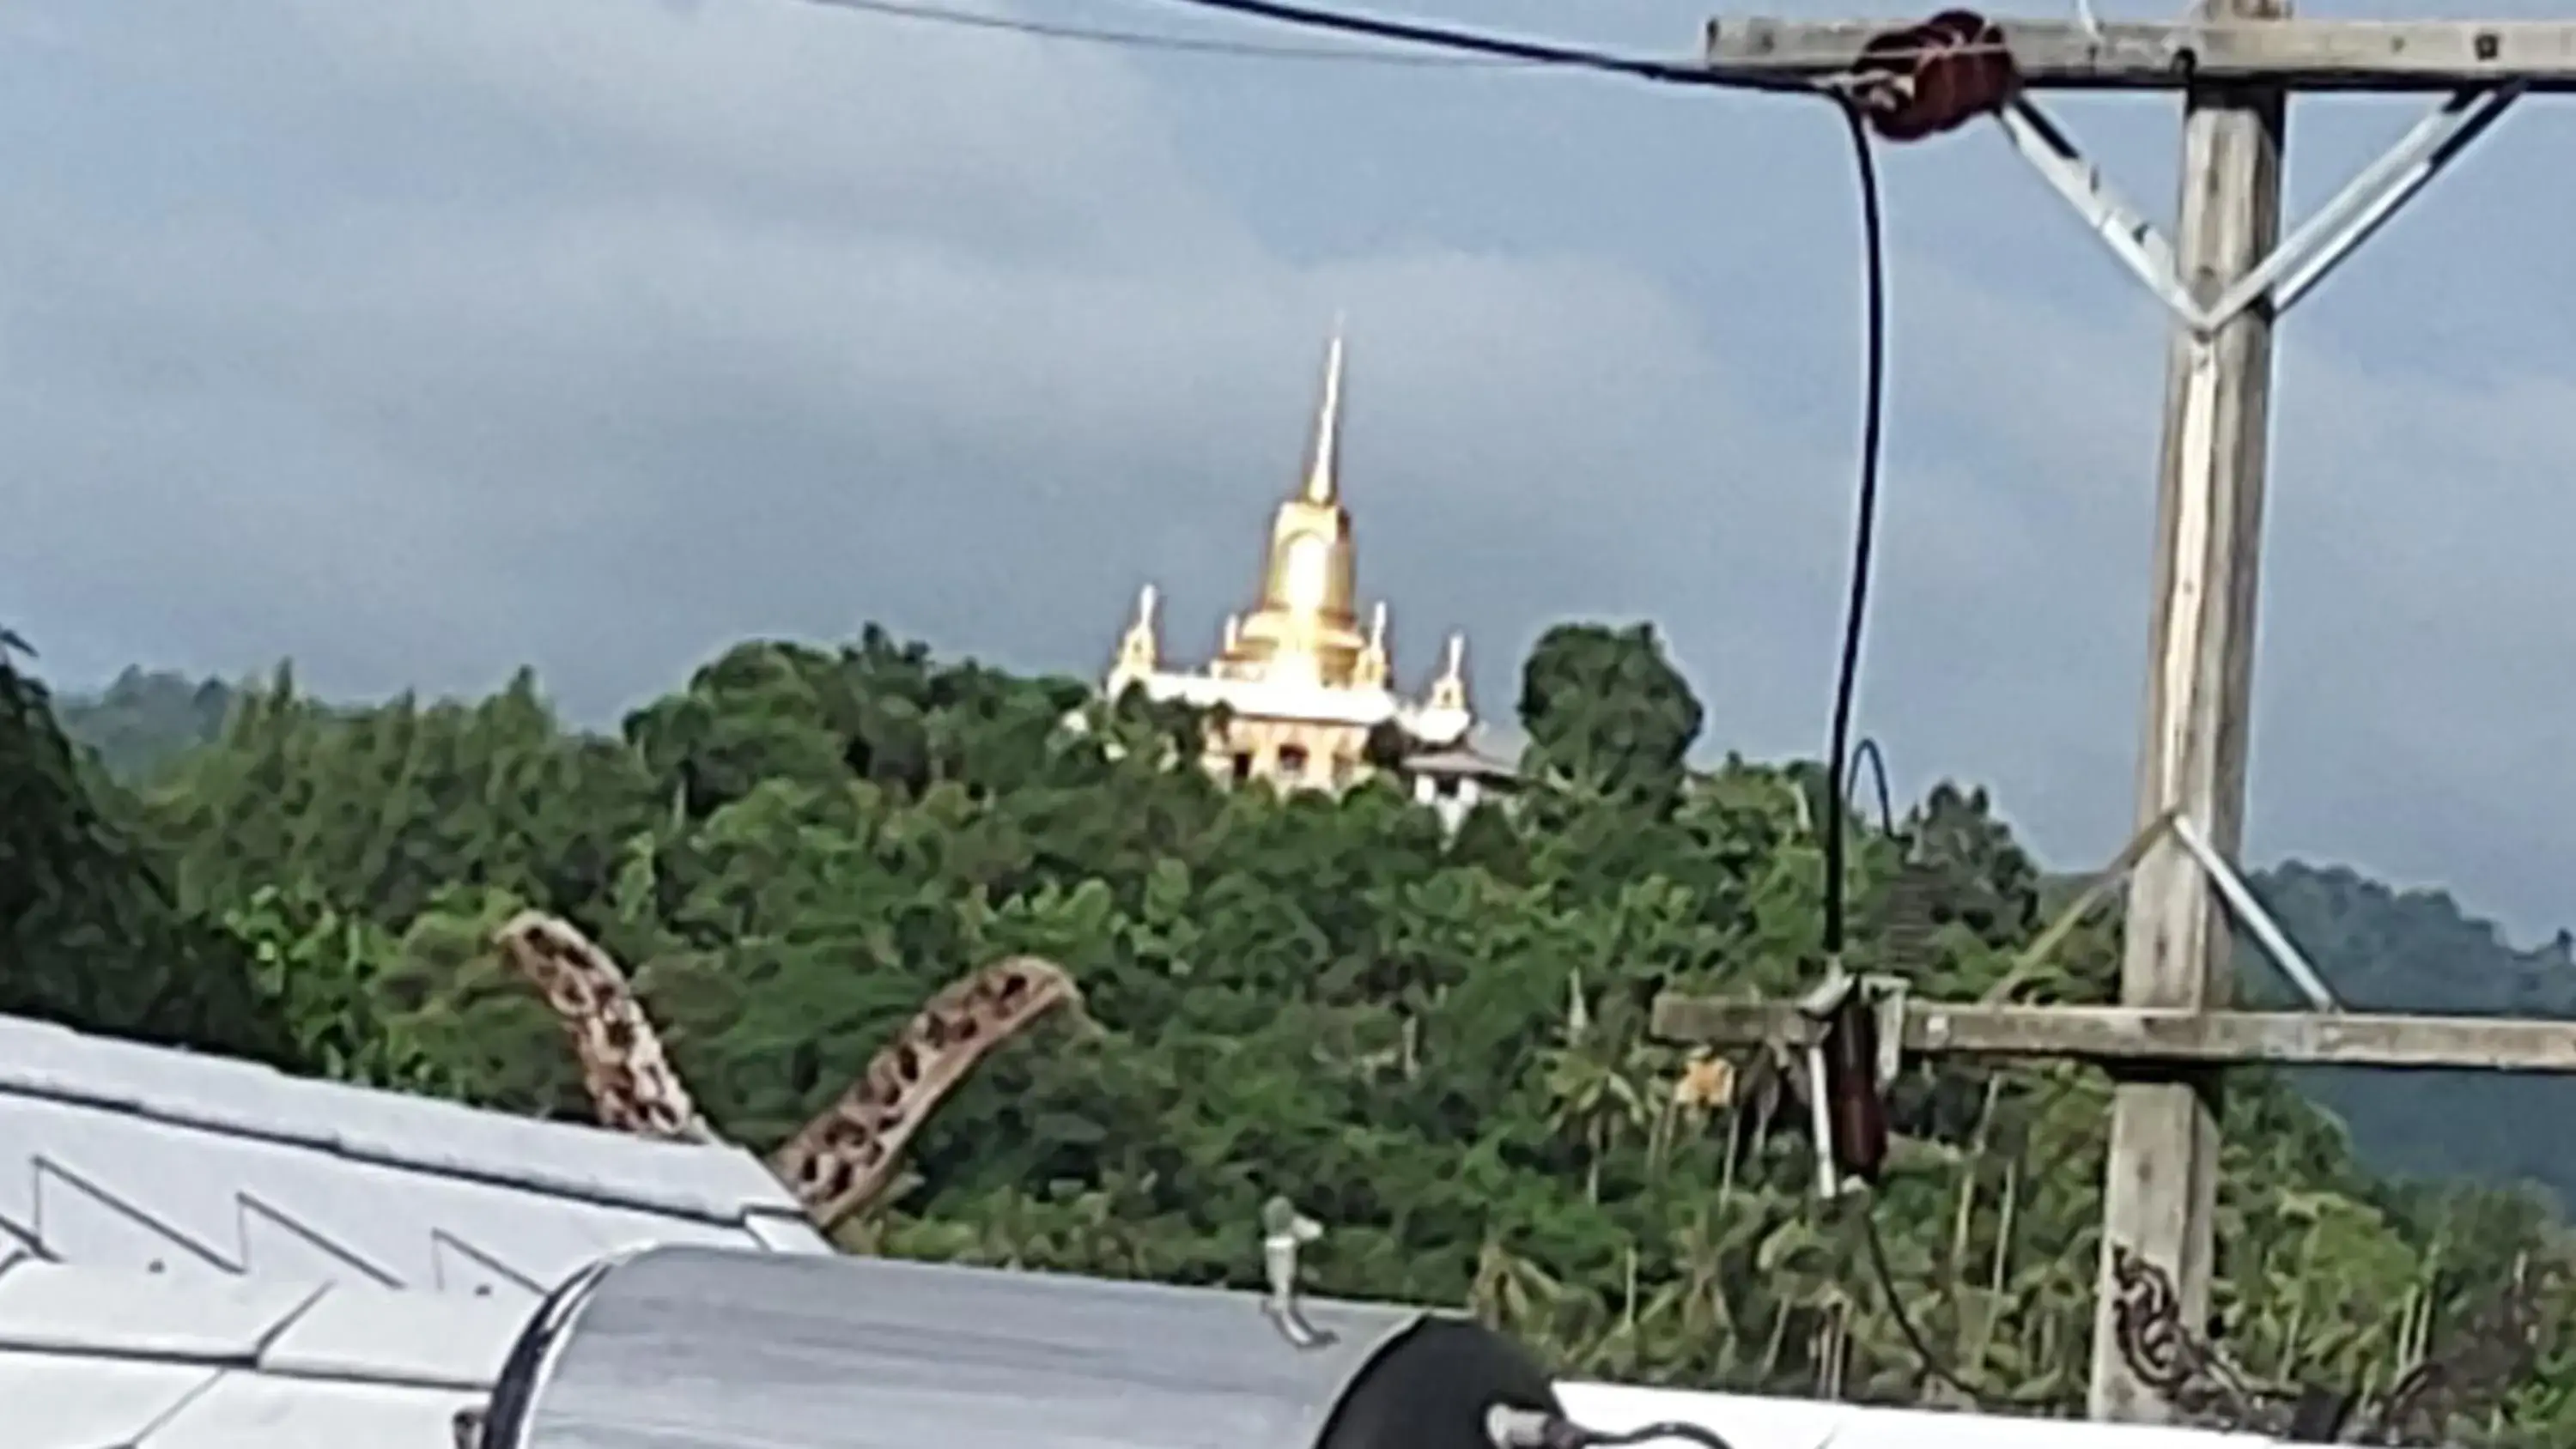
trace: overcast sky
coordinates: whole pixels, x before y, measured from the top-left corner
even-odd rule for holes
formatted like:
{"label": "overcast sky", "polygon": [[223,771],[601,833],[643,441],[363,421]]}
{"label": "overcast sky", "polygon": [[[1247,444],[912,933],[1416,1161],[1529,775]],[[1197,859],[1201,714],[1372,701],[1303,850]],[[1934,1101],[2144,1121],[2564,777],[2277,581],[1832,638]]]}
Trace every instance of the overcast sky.
{"label": "overcast sky", "polygon": [[[1399,670],[1419,684],[1449,628],[1468,628],[1481,703],[1507,711],[1527,644],[1566,617],[1652,618],[1703,696],[1714,740],[1765,755],[1819,747],[1848,520],[1858,356],[1856,207],[1838,120],[1816,103],[1681,93],[1592,77],[1143,55],[761,0],[15,0],[0,13],[0,611],[63,686],[99,682],[127,662],[239,674],[287,656],[323,691],[483,690],[530,661],[571,713],[606,721],[744,635],[845,636],[866,619],[1013,666],[1095,673],[1147,578],[1165,586],[1168,643],[1195,656],[1251,589],[1269,506],[1295,480],[1324,338],[1338,309],[1351,328],[1346,472],[1367,593],[1392,599]],[[2568,539],[2576,518],[2567,108],[2530,101],[2288,320],[2280,378],[2255,732],[2253,853],[2342,859],[2405,882],[2443,883],[2527,933],[2565,921],[2576,781],[2557,742],[2576,710]],[[1888,156],[1895,321],[1887,528],[1863,709],[1910,791],[1943,774],[1985,782],[2054,864],[2098,864],[2125,836],[2143,675],[2162,321],[2139,289],[1985,127]],[[1685,50],[1704,16],[1689,0],[1441,0],[1445,18],[1630,47]],[[2051,104],[2127,190],[2161,215],[2173,190],[2171,104],[2077,98]],[[2294,121],[2293,209],[2312,207],[2413,119],[2413,101],[2306,103]],[[1295,41],[1145,0],[958,0],[1063,21]]]}

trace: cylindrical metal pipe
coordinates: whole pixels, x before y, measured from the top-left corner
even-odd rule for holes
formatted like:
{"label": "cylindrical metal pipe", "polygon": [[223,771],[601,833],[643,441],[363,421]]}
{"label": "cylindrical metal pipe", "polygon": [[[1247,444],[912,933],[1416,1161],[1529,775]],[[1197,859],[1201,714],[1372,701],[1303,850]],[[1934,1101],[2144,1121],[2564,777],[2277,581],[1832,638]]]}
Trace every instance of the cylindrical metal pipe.
{"label": "cylindrical metal pipe", "polygon": [[667,1247],[613,1260],[567,1285],[532,1322],[494,1395],[488,1449],[1485,1449],[1485,1414],[1492,1404],[1555,1411],[1555,1390],[1537,1361],[1510,1340],[1463,1319],[1394,1306],[1312,1301],[1299,1305],[1305,1321],[1329,1337],[1309,1348],[1292,1345],[1258,1295],[897,1261]]}

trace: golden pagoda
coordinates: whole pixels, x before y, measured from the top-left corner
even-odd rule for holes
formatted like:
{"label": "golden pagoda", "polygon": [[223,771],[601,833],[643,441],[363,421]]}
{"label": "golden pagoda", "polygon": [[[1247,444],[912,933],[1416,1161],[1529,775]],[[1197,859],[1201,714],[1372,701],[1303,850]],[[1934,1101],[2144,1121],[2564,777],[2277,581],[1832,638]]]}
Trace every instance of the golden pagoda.
{"label": "golden pagoda", "polygon": [[1415,749],[1439,749],[1463,742],[1475,724],[1468,702],[1463,635],[1450,638],[1444,670],[1419,703],[1392,692],[1386,605],[1376,604],[1363,627],[1355,606],[1355,544],[1340,481],[1345,346],[1338,325],[1329,344],[1314,436],[1301,485],[1275,512],[1258,604],[1225,620],[1218,655],[1201,671],[1165,669],[1159,653],[1156,588],[1147,584],[1103,689],[1111,699],[1136,686],[1153,698],[1223,709],[1207,740],[1207,765],[1223,778],[1268,780],[1283,788],[1340,789],[1368,774],[1367,747],[1372,731],[1392,723]]}

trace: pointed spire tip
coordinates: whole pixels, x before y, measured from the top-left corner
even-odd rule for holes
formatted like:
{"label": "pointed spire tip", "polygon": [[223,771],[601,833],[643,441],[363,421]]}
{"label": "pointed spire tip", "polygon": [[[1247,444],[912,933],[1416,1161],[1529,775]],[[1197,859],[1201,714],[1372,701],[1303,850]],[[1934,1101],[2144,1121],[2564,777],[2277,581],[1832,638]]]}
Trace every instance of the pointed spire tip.
{"label": "pointed spire tip", "polygon": [[1338,502],[1338,468],[1341,434],[1342,391],[1345,368],[1345,345],[1343,325],[1338,313],[1328,348],[1323,391],[1316,423],[1316,434],[1305,487],[1306,501],[1322,506]]}

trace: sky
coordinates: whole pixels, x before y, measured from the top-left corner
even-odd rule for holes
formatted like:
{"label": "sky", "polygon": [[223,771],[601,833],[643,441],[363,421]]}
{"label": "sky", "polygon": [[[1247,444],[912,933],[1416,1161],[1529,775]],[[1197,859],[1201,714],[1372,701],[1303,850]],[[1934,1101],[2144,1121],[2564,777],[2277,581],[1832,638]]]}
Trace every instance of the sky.
{"label": "sky", "polygon": [[[1167,649],[1195,658],[1251,593],[1271,505],[1296,483],[1327,333],[1344,315],[1351,349],[1344,467],[1366,594],[1391,601],[1398,673],[1427,683],[1447,631],[1465,628],[1481,707],[1507,714],[1525,649],[1551,622],[1652,619],[1706,706],[1710,745],[1769,757],[1821,749],[1852,504],[1861,282],[1855,191],[1839,118],[1819,103],[1497,67],[1378,66],[1142,53],[892,19],[791,0],[15,0],[0,16],[0,608],[59,687],[98,684],[129,663],[239,676],[287,657],[323,693],[482,692],[530,663],[571,716],[608,723],[743,637],[846,638],[866,621],[1015,668],[1101,670],[1144,582],[1162,586]],[[2555,736],[2576,705],[2566,645],[2576,608],[2576,367],[2559,305],[2576,281],[2566,106],[2528,100],[2283,323],[2256,681],[2249,856],[2343,861],[2401,883],[2442,885],[2527,936],[2566,922],[2576,784]],[[1886,154],[1893,324],[1884,534],[1861,711],[1909,793],[1944,777],[1982,783],[2052,866],[2099,865],[2128,833],[2145,657],[2165,319],[1988,126]],[[1681,0],[1416,0],[1400,13],[1661,54],[1687,54],[1707,13]],[[2175,188],[2171,100],[2065,97],[2047,103],[2126,192],[2161,217]],[[2316,206],[2423,108],[2400,99],[2303,101],[2291,122],[2291,212]],[[988,13],[1260,41],[1304,38],[1151,0],[955,0]]]}

